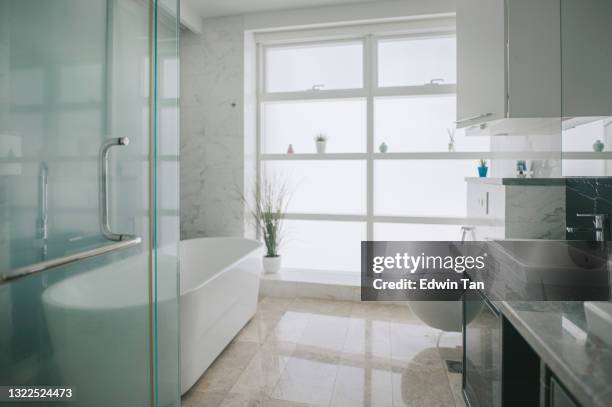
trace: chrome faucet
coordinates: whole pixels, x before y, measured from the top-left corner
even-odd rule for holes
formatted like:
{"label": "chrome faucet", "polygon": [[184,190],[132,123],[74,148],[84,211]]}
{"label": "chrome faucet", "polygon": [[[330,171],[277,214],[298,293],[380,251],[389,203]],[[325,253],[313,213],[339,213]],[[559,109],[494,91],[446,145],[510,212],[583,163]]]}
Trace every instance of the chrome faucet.
{"label": "chrome faucet", "polygon": [[593,222],[594,228],[592,229],[584,228],[566,227],[567,232],[571,233],[582,232],[595,232],[595,241],[601,242],[605,242],[605,231],[604,226],[606,218],[606,214],[577,214],[576,217],[593,217]]}
{"label": "chrome faucet", "polygon": [[48,237],[48,167],[46,162],[42,162],[39,167],[38,188],[38,218],[36,224],[38,238],[46,241]]}

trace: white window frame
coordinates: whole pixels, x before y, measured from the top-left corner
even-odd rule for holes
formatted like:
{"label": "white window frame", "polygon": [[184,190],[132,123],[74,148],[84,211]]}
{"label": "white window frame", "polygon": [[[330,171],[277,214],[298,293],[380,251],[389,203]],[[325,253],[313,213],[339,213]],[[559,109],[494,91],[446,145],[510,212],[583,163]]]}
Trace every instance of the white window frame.
{"label": "white window frame", "polygon": [[[456,95],[456,84],[427,84],[416,86],[378,87],[378,42],[382,40],[406,38],[428,38],[456,36],[453,18],[451,26],[448,18],[438,20],[414,21],[401,23],[368,25],[357,27],[328,28],[322,31],[311,30],[299,33],[270,33],[256,39],[258,50],[256,141],[256,179],[261,179],[262,163],[268,161],[321,160],[327,161],[338,160],[354,160],[365,161],[367,170],[366,203],[366,215],[330,214],[288,213],[285,219],[311,221],[348,221],[366,223],[366,240],[374,240],[374,224],[379,223],[412,224],[431,224],[458,225],[493,224],[493,221],[469,219],[465,217],[411,216],[383,216],[374,214],[374,163],[379,160],[475,160],[483,158],[504,158],[504,154],[484,152],[397,152],[379,153],[375,151],[374,140],[374,100],[378,97],[428,95]],[[290,154],[263,154],[262,133],[262,106],[266,102],[313,100],[335,100],[349,98],[364,98],[367,104],[367,132],[366,153]],[[266,50],[273,47],[311,44],[338,43],[362,41],[364,45],[363,60],[363,88],[335,90],[313,90],[293,92],[282,92],[266,93],[265,88],[265,60]],[[460,230],[458,226],[457,240],[460,236]],[[326,30],[330,36],[325,39]],[[372,33],[372,26],[377,29]],[[300,35],[307,39],[301,40]],[[357,31],[358,35],[351,35]]]}

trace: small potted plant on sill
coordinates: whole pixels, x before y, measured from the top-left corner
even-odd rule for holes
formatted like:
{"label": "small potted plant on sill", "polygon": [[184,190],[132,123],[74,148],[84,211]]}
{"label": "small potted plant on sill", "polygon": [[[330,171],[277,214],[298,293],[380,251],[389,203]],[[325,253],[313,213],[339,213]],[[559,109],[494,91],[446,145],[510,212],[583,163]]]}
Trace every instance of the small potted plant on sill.
{"label": "small potted plant on sill", "polygon": [[243,198],[247,207],[251,206],[250,212],[258,232],[263,239],[266,249],[263,259],[263,268],[265,273],[277,273],[281,267],[281,257],[279,251],[283,235],[282,225],[289,199],[287,189],[285,183],[277,183],[266,179],[261,182],[256,184],[253,202],[251,205]]}
{"label": "small potted plant on sill", "polygon": [[327,136],[324,134],[320,133],[315,136],[316,150],[318,154],[324,154],[326,151]]}
{"label": "small potted plant on sill", "polygon": [[480,159],[479,162],[478,171],[479,177],[484,178],[487,176],[488,168],[486,159]]}

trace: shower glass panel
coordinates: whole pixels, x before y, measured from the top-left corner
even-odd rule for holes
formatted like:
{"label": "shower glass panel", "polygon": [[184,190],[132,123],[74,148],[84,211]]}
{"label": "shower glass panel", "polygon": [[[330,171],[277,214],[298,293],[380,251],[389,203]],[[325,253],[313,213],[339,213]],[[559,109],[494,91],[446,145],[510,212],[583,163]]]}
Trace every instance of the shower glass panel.
{"label": "shower glass panel", "polygon": [[155,341],[156,353],[156,398],[160,407],[180,405],[179,342],[179,300],[178,257],[179,225],[179,154],[179,76],[179,2],[175,0],[162,0],[158,2],[156,33],[156,149],[155,160],[156,182],[155,219],[156,265],[155,269],[156,295],[155,323],[157,328]]}
{"label": "shower glass panel", "polygon": [[[176,108],[178,95],[161,102],[160,83],[177,90],[177,58],[178,8],[176,3],[158,4],[153,0],[0,0],[0,386],[56,386],[73,388],[75,400],[64,403],[71,406],[166,406],[179,405],[177,271],[178,211],[176,193],[178,127],[166,122],[161,132],[162,104]],[[167,58],[169,69],[160,68]],[[105,141],[109,149],[100,150]]]}

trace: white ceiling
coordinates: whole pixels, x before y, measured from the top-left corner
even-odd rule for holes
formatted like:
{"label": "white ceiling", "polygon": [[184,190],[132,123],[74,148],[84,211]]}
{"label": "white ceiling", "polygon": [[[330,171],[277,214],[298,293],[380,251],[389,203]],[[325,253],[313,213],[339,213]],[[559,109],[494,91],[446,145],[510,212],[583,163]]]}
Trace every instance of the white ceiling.
{"label": "white ceiling", "polygon": [[363,3],[381,0],[181,0],[184,5],[204,18],[236,15],[259,12],[284,10],[311,7],[327,6],[356,3]]}

